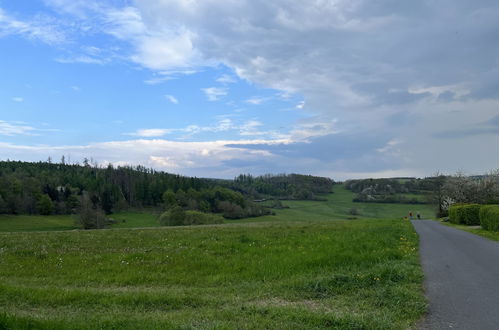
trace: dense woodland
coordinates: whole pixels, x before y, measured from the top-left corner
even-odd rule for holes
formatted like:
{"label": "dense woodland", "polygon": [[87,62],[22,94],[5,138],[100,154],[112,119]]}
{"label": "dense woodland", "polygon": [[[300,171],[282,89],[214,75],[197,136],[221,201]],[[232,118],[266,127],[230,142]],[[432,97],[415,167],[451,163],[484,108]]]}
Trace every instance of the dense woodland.
{"label": "dense woodland", "polygon": [[225,182],[228,187],[245,195],[251,196],[256,199],[275,198],[291,200],[293,199],[300,200],[316,200],[320,199],[319,195],[324,194],[331,193],[335,181],[328,178],[308,175],[291,174],[271,175],[270,174],[256,177],[246,174],[242,174],[233,180]]}
{"label": "dense woodland", "polygon": [[[417,204],[431,202],[427,196],[431,195],[438,187],[442,180],[437,177],[430,177],[421,179],[415,178],[393,178],[371,179],[349,180],[345,182],[346,188],[356,193],[355,202],[371,202],[394,203],[408,203]],[[413,195],[421,195],[419,199]]]}
{"label": "dense woodland", "polygon": [[60,163],[44,162],[35,163],[15,161],[0,161],[0,213],[15,214],[76,214],[82,207],[103,210],[106,214],[130,208],[154,207],[160,209],[171,209],[175,207],[204,212],[222,213],[226,218],[239,218],[269,214],[270,210],[252,201],[258,198],[280,198],[309,199],[317,198],[317,194],[331,192],[333,181],[329,179],[295,174],[286,175],[254,177],[247,175],[240,176],[234,180],[221,180],[186,177],[153,170],[142,166],[98,167],[85,160],[82,165],[67,164],[62,159]]}

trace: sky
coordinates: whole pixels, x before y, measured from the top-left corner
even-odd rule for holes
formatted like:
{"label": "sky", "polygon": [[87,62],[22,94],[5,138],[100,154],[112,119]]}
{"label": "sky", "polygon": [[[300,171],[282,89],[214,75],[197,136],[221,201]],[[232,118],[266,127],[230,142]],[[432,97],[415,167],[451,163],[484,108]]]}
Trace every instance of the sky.
{"label": "sky", "polygon": [[0,158],[30,161],[65,159],[73,164],[88,158],[101,165],[140,165],[179,174],[200,177],[231,178],[239,174],[298,173],[327,176],[337,180],[368,177],[423,176],[461,171],[472,175],[499,168],[499,2],[495,0],[434,0],[430,1],[380,0],[315,0],[311,1],[273,0],[36,0],[24,1],[0,0]]}

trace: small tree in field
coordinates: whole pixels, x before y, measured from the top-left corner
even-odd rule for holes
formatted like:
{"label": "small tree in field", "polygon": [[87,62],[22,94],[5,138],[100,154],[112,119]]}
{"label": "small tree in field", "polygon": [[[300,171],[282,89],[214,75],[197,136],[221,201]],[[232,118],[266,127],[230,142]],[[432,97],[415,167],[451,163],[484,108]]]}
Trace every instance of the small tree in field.
{"label": "small tree in field", "polygon": [[101,229],[105,227],[106,223],[106,219],[105,215],[103,211],[95,207],[93,203],[86,193],[84,193],[81,198],[79,211],[77,215],[77,223],[81,228],[86,229]]}
{"label": "small tree in field", "polygon": [[41,197],[38,201],[37,206],[40,214],[43,215],[49,215],[53,212],[54,206],[53,202],[52,201],[48,195],[45,194],[41,196]]}
{"label": "small tree in field", "polygon": [[160,217],[159,222],[160,220],[160,225],[165,226],[176,226],[185,225],[185,221],[186,215],[185,211],[179,206],[178,205],[173,207],[168,211],[164,212]]}

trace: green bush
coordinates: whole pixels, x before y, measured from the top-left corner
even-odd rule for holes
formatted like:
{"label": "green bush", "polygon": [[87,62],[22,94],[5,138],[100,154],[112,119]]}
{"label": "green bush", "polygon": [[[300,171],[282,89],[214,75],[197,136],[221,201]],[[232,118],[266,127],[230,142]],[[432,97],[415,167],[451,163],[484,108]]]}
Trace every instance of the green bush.
{"label": "green bush", "polygon": [[162,226],[180,226],[193,225],[214,224],[223,223],[223,217],[213,214],[205,213],[197,211],[184,211],[181,207],[176,206],[169,211],[163,213],[160,217],[159,221]]}
{"label": "green bush", "polygon": [[499,231],[499,205],[485,205],[481,207],[479,214],[480,219],[480,223],[483,229],[491,231]]}
{"label": "green bush", "polygon": [[449,209],[449,219],[451,223],[469,225],[480,225],[480,219],[479,214],[481,206],[480,204],[453,204]]}

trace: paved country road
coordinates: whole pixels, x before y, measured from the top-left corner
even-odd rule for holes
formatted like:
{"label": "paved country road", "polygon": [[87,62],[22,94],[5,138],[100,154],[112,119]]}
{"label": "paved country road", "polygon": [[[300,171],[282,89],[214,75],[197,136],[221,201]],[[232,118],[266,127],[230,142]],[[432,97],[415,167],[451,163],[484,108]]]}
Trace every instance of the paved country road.
{"label": "paved country road", "polygon": [[412,220],[413,224],[420,237],[420,244],[421,260],[425,276],[425,289],[429,304],[429,313],[419,326],[422,329],[481,329],[490,330],[499,329],[499,243],[470,233],[452,228],[430,220]]}

